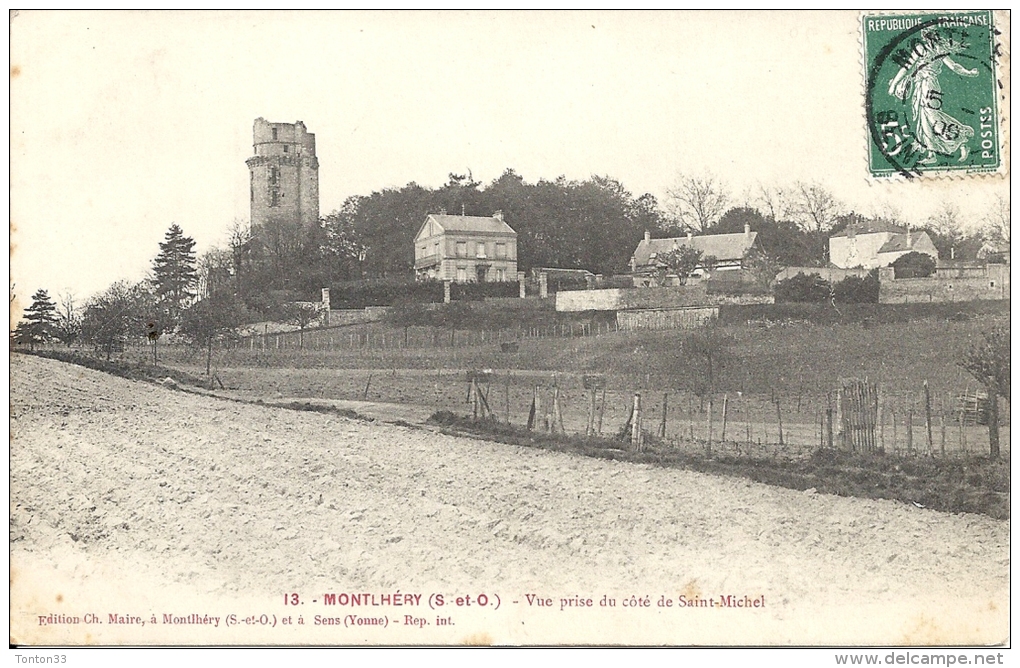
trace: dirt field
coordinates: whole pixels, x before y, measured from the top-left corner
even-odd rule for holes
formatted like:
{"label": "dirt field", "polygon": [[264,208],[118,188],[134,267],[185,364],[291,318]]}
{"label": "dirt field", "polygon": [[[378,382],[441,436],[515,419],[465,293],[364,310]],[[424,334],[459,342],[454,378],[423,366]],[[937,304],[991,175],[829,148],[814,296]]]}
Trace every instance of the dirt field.
{"label": "dirt field", "polygon": [[[432,431],[231,402],[121,379],[50,360],[11,356],[11,549],[12,641],[57,643],[393,643],[962,644],[1002,642],[1008,635],[1009,524],[980,516],[943,514],[895,502],[844,498],[779,489],[735,479],[553,453],[441,435]],[[327,606],[324,594],[394,595],[421,595],[418,606]],[[681,601],[716,601],[729,594],[764,607],[678,607]],[[315,618],[349,619],[386,619],[386,626],[315,625]],[[219,618],[219,626],[196,624],[194,615]],[[140,618],[146,625],[112,623],[117,616]],[[286,592],[299,594],[300,606],[283,605]],[[592,608],[568,606],[575,600],[592,599]],[[87,624],[87,614],[96,614],[103,624]],[[406,624],[408,613],[426,626]],[[658,607],[660,596],[674,605]]]}

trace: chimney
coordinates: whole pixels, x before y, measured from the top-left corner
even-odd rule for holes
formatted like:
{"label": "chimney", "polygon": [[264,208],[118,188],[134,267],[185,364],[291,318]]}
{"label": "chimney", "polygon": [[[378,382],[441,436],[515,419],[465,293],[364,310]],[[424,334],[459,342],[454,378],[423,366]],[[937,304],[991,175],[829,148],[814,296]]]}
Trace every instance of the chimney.
{"label": "chimney", "polygon": [[751,232],[749,223],[745,222],[744,225],[744,234],[746,238],[750,238],[750,232]]}
{"label": "chimney", "polygon": [[650,242],[650,232],[647,228],[644,233],[644,239],[645,243]]}

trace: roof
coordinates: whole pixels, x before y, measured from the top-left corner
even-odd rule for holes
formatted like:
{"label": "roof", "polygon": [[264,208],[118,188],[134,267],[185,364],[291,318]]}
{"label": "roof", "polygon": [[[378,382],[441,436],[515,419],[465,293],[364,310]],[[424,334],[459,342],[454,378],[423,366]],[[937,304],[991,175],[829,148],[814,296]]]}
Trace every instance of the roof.
{"label": "roof", "polygon": [[860,220],[854,222],[849,225],[842,231],[837,234],[832,235],[832,238],[866,234],[884,233],[904,234],[907,228],[896,225],[883,220]]}
{"label": "roof", "polygon": [[465,232],[512,235],[516,237],[516,232],[508,225],[497,217],[462,216],[443,214],[429,214],[425,220],[431,219],[436,223],[446,232]]}
{"label": "roof", "polygon": [[910,243],[908,244],[908,234],[894,234],[877,252],[882,253],[908,251],[920,248],[927,250],[933,250],[934,246],[926,232],[920,231],[915,231],[910,233]]}
{"label": "roof", "polygon": [[758,232],[751,232],[747,234],[743,233],[722,234],[686,237],[643,240],[639,243],[633,254],[633,258],[637,266],[642,266],[652,264],[651,257],[653,253],[660,256],[682,246],[687,245],[702,252],[703,256],[713,256],[719,261],[727,261],[743,259],[756,242]]}

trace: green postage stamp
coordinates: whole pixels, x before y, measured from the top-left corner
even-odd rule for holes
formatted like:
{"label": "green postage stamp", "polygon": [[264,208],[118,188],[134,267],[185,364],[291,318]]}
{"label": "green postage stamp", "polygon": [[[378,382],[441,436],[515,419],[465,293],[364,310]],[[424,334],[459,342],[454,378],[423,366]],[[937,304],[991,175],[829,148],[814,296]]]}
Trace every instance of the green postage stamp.
{"label": "green postage stamp", "polygon": [[865,109],[867,121],[869,170],[872,177],[914,177],[931,174],[993,172],[1003,165],[996,70],[996,34],[992,11],[864,14],[862,20],[865,73]]}

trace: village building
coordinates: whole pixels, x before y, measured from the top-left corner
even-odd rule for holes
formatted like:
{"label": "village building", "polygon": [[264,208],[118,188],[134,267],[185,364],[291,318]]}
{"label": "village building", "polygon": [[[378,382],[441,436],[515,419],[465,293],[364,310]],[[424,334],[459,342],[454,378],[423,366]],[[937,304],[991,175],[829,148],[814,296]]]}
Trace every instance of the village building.
{"label": "village building", "polygon": [[502,212],[497,211],[490,217],[438,214],[429,214],[416,235],[414,242],[414,269],[418,280],[432,279],[459,282],[500,282],[517,280],[517,234],[503,219]]}
{"label": "village building", "polygon": [[748,256],[753,249],[760,248],[757,232],[751,231],[749,225],[745,224],[743,233],[732,233],[695,236],[691,232],[685,237],[653,239],[647,230],[630,258],[630,272],[636,277],[645,277],[652,279],[668,268],[662,258],[672,252],[686,246],[701,252],[702,258],[711,261],[708,265],[702,264],[697,267],[693,277],[700,278],[714,272],[733,272],[745,267]]}
{"label": "village building", "polygon": [[928,233],[897,226],[881,221],[863,221],[849,226],[843,231],[829,238],[829,262],[836,267],[846,269],[860,267],[867,269],[879,268],[891,265],[896,259],[910,252],[918,252],[930,255],[933,259],[938,260],[938,252]]}

